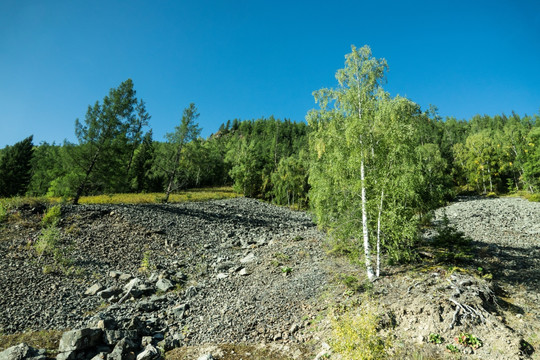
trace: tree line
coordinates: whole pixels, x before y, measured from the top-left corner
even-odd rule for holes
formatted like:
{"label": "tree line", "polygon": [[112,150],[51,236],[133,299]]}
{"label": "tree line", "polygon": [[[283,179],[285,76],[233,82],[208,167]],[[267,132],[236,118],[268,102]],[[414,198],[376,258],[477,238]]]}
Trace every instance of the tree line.
{"label": "tree line", "polygon": [[319,225],[326,227],[337,240],[357,243],[363,254],[369,279],[378,276],[380,267],[379,254],[384,251],[390,261],[410,260],[419,225],[424,217],[459,192],[504,193],[519,191],[540,192],[540,116],[498,115],[494,116],[478,115],[468,120],[442,119],[434,106],[424,110],[410,99],[390,96],[383,88],[388,67],[386,60],[373,57],[370,47],[363,46],[346,55],[345,67],[335,73],[338,84],[335,88],[321,89],[313,93],[318,107],[307,114],[307,123],[269,117],[252,120],[235,119],[224,122],[214,134],[204,139],[197,121],[199,114],[194,103],[185,108],[178,124],[162,141],[155,140],[149,125],[151,118],[142,99],[138,99],[131,79],[110,90],[108,95],[88,108],[85,118],[75,122],[76,143],[32,145],[32,136],[0,151],[0,197],[24,195],[65,197],[77,203],[81,195],[116,193],[164,192],[166,202],[171,192],[190,187],[232,185],[237,192],[283,205],[311,208]]}

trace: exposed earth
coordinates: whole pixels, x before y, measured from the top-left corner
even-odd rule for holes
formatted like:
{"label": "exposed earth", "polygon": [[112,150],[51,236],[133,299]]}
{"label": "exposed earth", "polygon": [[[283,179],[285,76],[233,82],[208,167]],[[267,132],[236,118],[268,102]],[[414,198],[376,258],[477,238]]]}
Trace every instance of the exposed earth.
{"label": "exposed earth", "polygon": [[[49,252],[39,256],[34,247],[42,232],[40,223],[45,209],[39,206],[27,206],[11,212],[9,221],[0,227],[0,334],[8,335],[47,329],[66,331],[58,349],[58,359],[95,355],[110,359],[134,356],[153,347],[167,350],[167,358],[178,359],[285,359],[344,358],[332,352],[332,321],[341,311],[360,312],[365,308],[357,304],[376,303],[380,321],[380,332],[391,338],[394,345],[387,355],[396,358],[458,358],[503,359],[538,358],[540,343],[540,204],[516,198],[484,199],[465,198],[437,212],[433,222],[440,225],[445,211],[451,225],[472,238],[472,257],[451,266],[441,261],[430,247],[436,232],[428,229],[424,235],[427,250],[422,251],[423,261],[413,266],[385,267],[381,278],[370,287],[354,286],[343,280],[345,274],[363,284],[363,273],[345,259],[328,256],[326,236],[316,228],[308,214],[246,198],[165,205],[63,205],[55,254]],[[465,346],[453,340],[462,333],[472,334],[483,342],[481,347]],[[94,343],[93,349],[65,345],[78,336]],[[440,335],[442,344],[430,344],[430,334]],[[71,329],[88,329],[86,334],[67,334]],[[460,352],[449,353],[445,346],[453,344]],[[7,347],[0,337],[0,349]]]}

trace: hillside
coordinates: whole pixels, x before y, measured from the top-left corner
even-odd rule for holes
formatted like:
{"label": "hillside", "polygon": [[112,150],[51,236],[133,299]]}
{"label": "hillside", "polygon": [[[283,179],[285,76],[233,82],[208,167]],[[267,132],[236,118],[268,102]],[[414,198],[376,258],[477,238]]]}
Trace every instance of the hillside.
{"label": "hillside", "polygon": [[[55,343],[53,349],[61,350],[58,359],[84,353],[89,358],[97,353],[110,353],[109,359],[140,353],[145,348],[162,347],[172,359],[196,359],[205,354],[217,359],[311,359],[329,354],[332,359],[348,358],[341,349],[343,343],[354,339],[340,339],[336,334],[351,319],[365,319],[367,311],[374,313],[378,333],[369,337],[388,341],[387,349],[380,351],[391,357],[455,358],[510,359],[536,357],[540,331],[540,205],[516,198],[492,199],[464,199],[437,211],[434,223],[441,223],[445,212],[451,224],[472,238],[471,255],[458,264],[436,261],[435,230],[425,231],[424,261],[410,266],[385,267],[382,278],[370,285],[364,282],[363,273],[344,258],[328,256],[326,236],[317,229],[308,214],[245,198],[168,205],[96,205],[62,206],[54,252],[36,253],[44,208],[27,206],[11,212],[9,220],[1,227],[0,256],[0,314],[0,348],[6,348],[34,331],[47,330],[46,336],[71,339],[87,336],[94,347],[86,349]],[[469,333],[482,341],[482,347],[464,346],[453,341],[460,333]],[[95,329],[85,335],[66,331],[82,328]],[[430,344],[430,334],[440,335],[442,344]],[[460,353],[450,354],[445,348],[453,343]]]}

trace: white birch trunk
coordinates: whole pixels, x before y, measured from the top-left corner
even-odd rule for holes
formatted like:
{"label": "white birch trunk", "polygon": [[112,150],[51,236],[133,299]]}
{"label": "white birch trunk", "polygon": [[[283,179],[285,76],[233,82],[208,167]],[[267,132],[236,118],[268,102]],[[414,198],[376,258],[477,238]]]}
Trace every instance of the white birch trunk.
{"label": "white birch trunk", "polygon": [[382,190],[381,193],[381,200],[379,208],[377,224],[377,245],[376,243],[377,250],[376,248],[377,255],[376,276],[377,277],[381,276],[380,275],[380,240],[381,220],[382,213],[384,194],[384,190]]}
{"label": "white birch trunk", "polygon": [[366,199],[365,176],[364,165],[364,158],[362,154],[361,163],[361,177],[362,187],[361,191],[362,213],[362,221],[364,249],[365,261],[368,279],[371,281],[373,281],[375,277],[372,267],[371,262],[371,257],[369,239],[367,214],[366,205],[367,200]]}

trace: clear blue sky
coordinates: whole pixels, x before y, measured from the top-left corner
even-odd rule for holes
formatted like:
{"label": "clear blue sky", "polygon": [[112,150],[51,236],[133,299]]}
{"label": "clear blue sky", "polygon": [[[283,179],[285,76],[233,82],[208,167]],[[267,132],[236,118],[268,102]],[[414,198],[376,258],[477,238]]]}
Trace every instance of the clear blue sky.
{"label": "clear blue sky", "polygon": [[344,56],[353,44],[357,46],[370,45],[375,57],[385,57],[389,65],[387,91],[407,97],[426,108],[430,104],[437,106],[441,115],[467,119],[478,113],[493,115],[515,111],[519,114],[538,114],[540,109],[540,0],[446,1],[279,1],[234,0],[216,1],[151,1],[1,0],[0,5],[0,148],[34,134],[34,143],[75,141],[74,124],[76,118],[84,119],[88,105],[102,100],[109,90],[129,78],[133,79],[138,97],[146,101],[155,140],[160,140],[178,124],[183,110],[192,101],[200,110],[199,122],[205,137],[217,130],[220,124],[234,118],[246,119],[273,116],[302,121],[309,109],[315,107],[312,91],[336,85],[335,72],[344,65]]}

